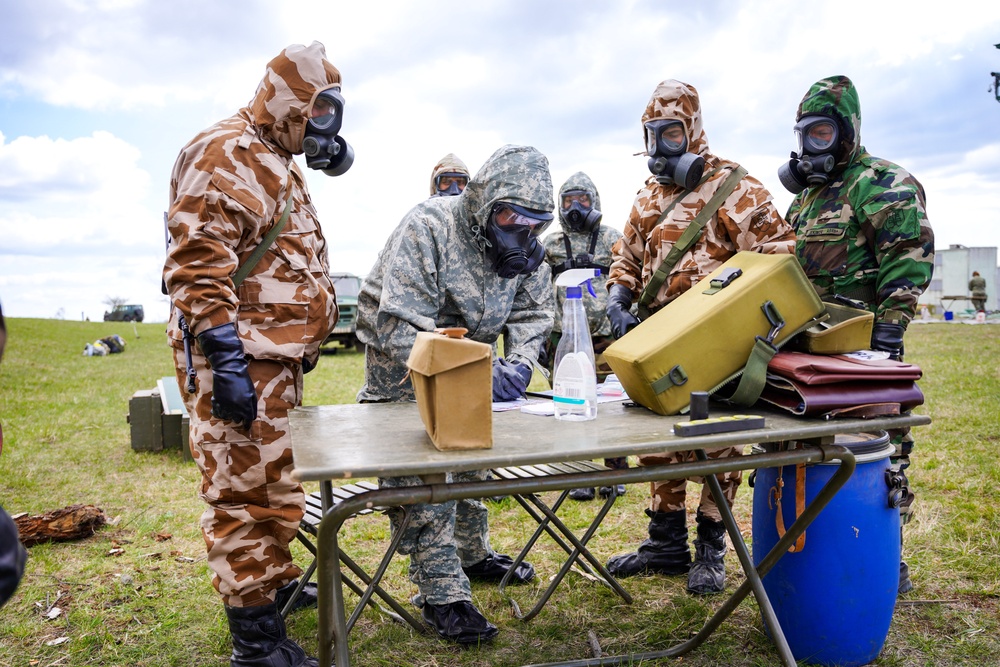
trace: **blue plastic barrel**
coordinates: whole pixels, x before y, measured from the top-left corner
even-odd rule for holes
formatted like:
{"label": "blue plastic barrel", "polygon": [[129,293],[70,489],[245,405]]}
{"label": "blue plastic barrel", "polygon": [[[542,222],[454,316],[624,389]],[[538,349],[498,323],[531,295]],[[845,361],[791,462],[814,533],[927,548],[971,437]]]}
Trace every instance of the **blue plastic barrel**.
{"label": "blue plastic barrel", "polygon": [[[867,664],[877,658],[887,637],[897,596],[900,558],[900,525],[898,508],[892,505],[891,486],[887,474],[892,447],[885,432],[836,436],[836,444],[850,447],[858,462],[854,474],[807,529],[802,552],[785,553],[762,581],[795,660],[811,664],[850,667]],[[755,473],[752,530],[753,560],[757,565],[779,539],[775,509],[770,501],[780,469],[760,469]],[[783,483],[781,506],[785,528],[790,526],[796,515],[796,468],[792,466],[781,469]],[[836,470],[836,464],[818,464],[805,467],[806,503],[811,501]]]}

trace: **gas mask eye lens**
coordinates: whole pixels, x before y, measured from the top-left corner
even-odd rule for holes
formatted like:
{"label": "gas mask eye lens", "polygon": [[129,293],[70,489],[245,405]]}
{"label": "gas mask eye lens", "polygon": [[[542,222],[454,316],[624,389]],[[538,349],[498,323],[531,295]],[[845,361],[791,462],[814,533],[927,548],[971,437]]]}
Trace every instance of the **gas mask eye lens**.
{"label": "gas mask eye lens", "polygon": [[456,173],[449,173],[445,172],[437,176],[436,186],[439,193],[452,194],[459,194],[466,188],[469,179],[464,175]]}
{"label": "gas mask eye lens", "polygon": [[661,140],[667,148],[675,151],[679,150],[684,142],[685,136],[683,126],[676,124],[667,126],[661,133]]}
{"label": "gas mask eye lens", "polygon": [[316,130],[321,132],[330,128],[338,123],[343,102],[339,95],[334,88],[330,90],[321,92],[314,101],[309,111],[310,118],[309,125]]}
{"label": "gas mask eye lens", "polygon": [[591,198],[588,192],[569,192],[564,194],[562,200],[562,209],[567,210],[575,203],[579,203],[582,208],[591,208]]}

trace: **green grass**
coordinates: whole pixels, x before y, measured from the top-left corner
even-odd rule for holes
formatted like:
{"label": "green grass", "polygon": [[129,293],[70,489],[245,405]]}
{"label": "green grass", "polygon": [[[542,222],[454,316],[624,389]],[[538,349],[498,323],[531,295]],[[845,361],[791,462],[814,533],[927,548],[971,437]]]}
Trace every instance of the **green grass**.
{"label": "green grass", "polygon": [[[5,439],[0,465],[0,502],[9,512],[38,514],[79,502],[104,509],[111,522],[90,539],[31,547],[27,575],[14,599],[0,610],[0,665],[39,667],[94,665],[227,665],[230,647],[223,609],[210,583],[198,521],[204,508],[197,496],[199,474],[177,451],[138,453],[130,449],[128,397],[174,371],[161,324],[127,324],[8,319],[9,341],[0,370],[0,413]],[[911,478],[917,497],[915,521],[906,529],[905,553],[917,589],[898,605],[890,634],[877,666],[999,664],[1000,520],[994,499],[1000,482],[1000,327],[933,324],[912,327],[907,337],[908,360],[924,367],[927,404],[918,410],[933,416],[933,425],[917,429]],[[606,654],[663,649],[692,635],[723,600],[687,596],[682,578],[642,577],[623,582],[636,601],[628,606],[607,589],[572,573],[539,616],[526,625],[513,618],[494,585],[474,584],[475,602],[502,630],[494,645],[467,651],[415,633],[369,610],[350,637],[355,665],[504,666],[589,657],[588,631],[595,632]],[[677,662],[689,665],[772,665],[778,662],[753,601],[746,601],[706,644]],[[305,377],[307,404],[352,402],[363,379],[363,356],[349,349],[324,356],[317,370]],[[647,489],[635,485],[610,513],[591,545],[601,559],[631,549],[645,536]],[[498,550],[515,553],[533,526],[511,499],[491,506],[492,543]],[[375,515],[350,520],[343,541],[355,555],[370,562],[387,541],[387,520]],[[531,557],[541,577],[530,585],[511,589],[522,604],[539,592],[560,563],[556,548],[541,543]],[[82,357],[83,344],[116,332],[128,340],[125,353],[102,358]],[[315,653],[316,613],[298,613],[289,624],[291,635]],[[387,586],[403,601],[414,591],[406,578],[406,558],[397,557],[387,576]],[[570,522],[583,528],[598,505],[574,502],[567,509]],[[737,498],[737,517],[749,538],[751,492],[744,487]],[[741,581],[734,556],[728,557],[729,590]],[[52,621],[43,616],[53,604],[63,611]],[[304,563],[308,554],[297,546],[296,556]],[[537,374],[533,386],[545,386]]]}

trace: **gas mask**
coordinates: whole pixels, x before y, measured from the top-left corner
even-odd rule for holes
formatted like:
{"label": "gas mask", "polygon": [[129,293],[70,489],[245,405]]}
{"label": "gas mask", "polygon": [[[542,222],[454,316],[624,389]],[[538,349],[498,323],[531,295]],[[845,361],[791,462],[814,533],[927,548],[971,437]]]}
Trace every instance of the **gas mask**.
{"label": "gas mask", "polygon": [[308,167],[319,170],[330,176],[339,176],[346,172],[354,162],[354,153],[352,148],[338,133],[342,125],[344,101],[337,87],[320,91],[310,109],[311,116],[307,122],[303,144],[303,149]]}
{"label": "gas mask", "polygon": [[433,197],[444,196],[456,196],[461,194],[464,190],[468,182],[468,175],[458,172],[443,172],[435,178],[435,183],[436,191]]}
{"label": "gas mask", "polygon": [[675,184],[692,191],[698,185],[704,170],[704,159],[696,154],[687,152],[688,142],[683,123],[677,120],[664,119],[651,121],[644,124],[646,139],[646,151],[649,158],[647,166],[658,182],[665,185]]}
{"label": "gas mask", "polygon": [[829,182],[831,173],[835,167],[840,150],[838,124],[832,117],[815,115],[802,118],[794,127],[798,145],[798,153],[792,152],[788,163],[781,165],[778,171],[779,180],[785,188],[794,194],[798,194],[808,187],[822,186]]}
{"label": "gas mask", "polygon": [[602,213],[593,207],[594,196],[588,190],[568,190],[562,194],[560,217],[574,232],[590,232],[596,227],[602,217]]}
{"label": "gas mask", "polygon": [[487,256],[491,263],[492,270],[501,278],[509,279],[521,274],[530,274],[540,266],[544,257],[544,248],[536,239],[551,222],[553,218],[551,213],[533,210],[509,203],[503,202],[494,205],[486,226]]}

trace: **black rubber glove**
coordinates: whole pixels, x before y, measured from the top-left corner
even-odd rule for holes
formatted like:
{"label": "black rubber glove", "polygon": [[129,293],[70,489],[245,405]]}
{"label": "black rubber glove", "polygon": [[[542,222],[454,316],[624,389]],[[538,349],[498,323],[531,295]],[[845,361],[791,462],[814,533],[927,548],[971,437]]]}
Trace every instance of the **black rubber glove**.
{"label": "black rubber glove", "polygon": [[618,284],[612,284],[609,290],[609,296],[606,311],[610,323],[613,336],[617,339],[622,337],[631,329],[639,324],[638,318],[630,312],[632,301],[632,292],[628,287]]}
{"label": "black rubber glove", "polygon": [[499,358],[493,362],[492,373],[492,397],[494,401],[511,401],[524,396],[532,375],[532,368],[524,364],[509,362],[505,359]]}
{"label": "black rubber glove", "polygon": [[891,359],[898,360],[902,357],[903,349],[903,337],[905,330],[902,325],[889,323],[876,323],[873,328],[873,332],[871,340],[871,349],[888,352]]}
{"label": "black rubber glove", "polygon": [[208,329],[197,336],[201,349],[208,360],[213,374],[212,413],[216,418],[235,422],[247,429],[257,416],[257,396],[249,374],[243,346],[234,324],[230,323]]}

